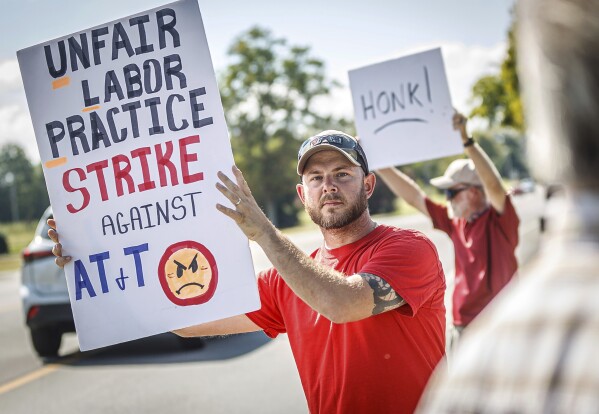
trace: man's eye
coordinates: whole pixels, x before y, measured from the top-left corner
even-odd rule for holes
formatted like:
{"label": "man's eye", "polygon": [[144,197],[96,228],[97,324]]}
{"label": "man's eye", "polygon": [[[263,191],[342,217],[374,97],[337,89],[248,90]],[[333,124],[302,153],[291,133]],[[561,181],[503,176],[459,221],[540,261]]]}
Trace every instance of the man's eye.
{"label": "man's eye", "polygon": [[341,172],[336,175],[339,177],[344,177],[348,176],[348,173],[344,172]]}
{"label": "man's eye", "polygon": [[322,180],[322,176],[314,176],[309,180],[314,181],[318,181]]}

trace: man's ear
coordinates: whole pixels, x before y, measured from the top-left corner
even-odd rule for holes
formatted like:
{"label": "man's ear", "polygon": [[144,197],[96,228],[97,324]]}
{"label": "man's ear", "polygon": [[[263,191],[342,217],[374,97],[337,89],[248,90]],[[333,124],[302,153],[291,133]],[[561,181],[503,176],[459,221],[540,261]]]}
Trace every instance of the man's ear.
{"label": "man's ear", "polygon": [[370,172],[369,174],[364,177],[364,186],[367,196],[368,200],[372,195],[376,184],[376,177],[374,173]]}
{"label": "man's ear", "polygon": [[304,187],[302,183],[300,183],[296,185],[296,189],[298,196],[303,204],[305,205],[305,200]]}

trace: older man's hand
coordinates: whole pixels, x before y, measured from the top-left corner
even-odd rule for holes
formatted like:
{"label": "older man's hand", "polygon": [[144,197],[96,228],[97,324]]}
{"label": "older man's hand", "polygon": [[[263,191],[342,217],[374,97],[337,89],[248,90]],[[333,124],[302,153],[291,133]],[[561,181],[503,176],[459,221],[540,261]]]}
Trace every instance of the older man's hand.
{"label": "older man's hand", "polygon": [[463,143],[467,142],[469,137],[468,136],[466,127],[467,125],[467,119],[464,115],[457,111],[456,111],[453,116],[452,120],[453,124],[453,128],[454,130],[458,130],[460,132]]}

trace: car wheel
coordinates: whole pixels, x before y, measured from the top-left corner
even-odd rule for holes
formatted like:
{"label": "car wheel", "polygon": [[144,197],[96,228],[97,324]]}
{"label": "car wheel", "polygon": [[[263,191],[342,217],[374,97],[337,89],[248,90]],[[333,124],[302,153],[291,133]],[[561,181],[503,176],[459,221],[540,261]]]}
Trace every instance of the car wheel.
{"label": "car wheel", "polygon": [[46,328],[41,328],[31,329],[31,337],[33,346],[35,350],[40,357],[54,357],[58,356],[58,351],[60,347],[62,337],[62,333],[55,328],[44,327]]}
{"label": "car wheel", "polygon": [[177,336],[178,340],[181,347],[182,348],[188,350],[200,349],[204,347],[205,343],[203,339],[199,337],[193,337],[189,338],[181,337]]}

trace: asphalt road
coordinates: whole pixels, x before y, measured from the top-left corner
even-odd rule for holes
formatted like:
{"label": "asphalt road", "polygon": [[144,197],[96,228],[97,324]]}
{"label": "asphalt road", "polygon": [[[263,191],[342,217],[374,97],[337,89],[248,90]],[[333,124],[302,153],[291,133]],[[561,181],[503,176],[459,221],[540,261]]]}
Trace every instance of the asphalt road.
{"label": "asphalt road", "polygon": [[[174,335],[166,334],[83,353],[79,352],[75,334],[66,335],[60,350],[61,358],[41,362],[32,351],[24,324],[18,291],[19,285],[17,272],[0,273],[0,413],[21,414],[42,413],[46,414],[97,413],[160,413],[167,412],[188,413],[283,413],[290,414],[307,412],[306,404],[286,336],[271,340],[261,333],[256,333],[208,339],[203,349],[183,350]],[[539,216],[543,210],[542,194],[538,193],[516,197],[516,206],[521,218],[521,242],[517,252],[520,263],[525,264],[535,253],[540,243]],[[447,298],[451,296],[453,268],[453,250],[448,237],[433,229],[425,217],[415,216],[376,217],[378,222],[419,229],[427,234],[437,246],[448,280]],[[317,231],[290,234],[291,239],[304,250],[311,251],[321,244],[321,234]],[[268,267],[268,261],[258,247],[251,244],[256,270]]]}

